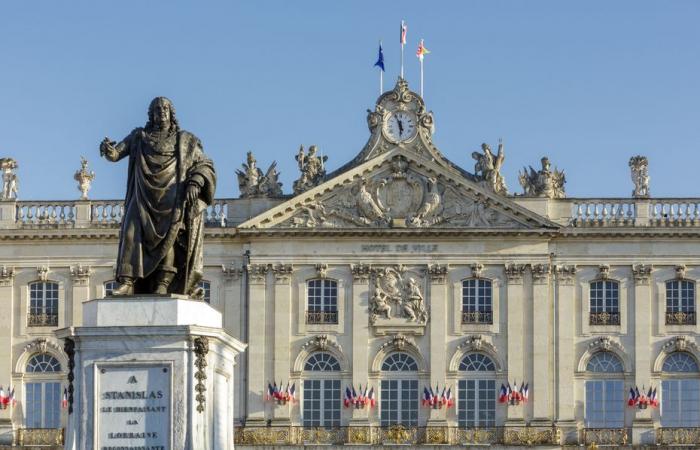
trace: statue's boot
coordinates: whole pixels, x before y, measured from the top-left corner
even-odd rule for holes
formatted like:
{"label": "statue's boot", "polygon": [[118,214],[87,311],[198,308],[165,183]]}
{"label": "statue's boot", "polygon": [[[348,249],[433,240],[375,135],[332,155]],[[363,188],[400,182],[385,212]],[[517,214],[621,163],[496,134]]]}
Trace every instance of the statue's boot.
{"label": "statue's boot", "polygon": [[169,293],[168,289],[175,276],[176,272],[173,270],[165,269],[161,269],[157,276],[156,281],[156,286],[154,294],[165,295]]}
{"label": "statue's boot", "polygon": [[113,290],[112,293],[113,296],[126,296],[134,294],[134,283],[132,278],[122,277],[120,283],[119,287]]}

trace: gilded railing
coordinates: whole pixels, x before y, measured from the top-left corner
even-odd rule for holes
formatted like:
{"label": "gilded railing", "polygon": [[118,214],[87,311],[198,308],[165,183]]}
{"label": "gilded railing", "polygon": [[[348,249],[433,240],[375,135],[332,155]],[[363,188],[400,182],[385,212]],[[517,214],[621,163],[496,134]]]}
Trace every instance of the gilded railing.
{"label": "gilded railing", "polygon": [[338,311],[306,311],[306,324],[338,324]]}
{"label": "gilded railing", "polygon": [[64,430],[61,428],[56,429],[50,428],[20,428],[18,431],[17,441],[19,446],[62,446],[64,443]]}
{"label": "gilded railing", "polygon": [[700,446],[700,428],[682,427],[684,428],[674,428],[662,427],[656,429],[656,435],[657,445],[672,445],[695,446],[695,447]]}
{"label": "gilded railing", "polygon": [[606,445],[623,446],[627,445],[629,437],[629,431],[625,428],[583,428],[581,432],[580,444],[585,445]]}
{"label": "gilded railing", "polygon": [[492,324],[493,320],[493,315],[492,311],[462,311],[462,324]]}
{"label": "gilded railing", "polygon": [[30,313],[27,317],[27,326],[31,327],[36,326],[58,326],[58,314],[36,314]]}
{"label": "gilded railing", "polygon": [[665,316],[666,318],[666,325],[696,325],[696,313],[694,312],[674,311],[676,312],[666,312]]}
{"label": "gilded railing", "polygon": [[600,312],[589,312],[589,325],[620,325],[620,312],[613,312],[604,311]]}
{"label": "gilded railing", "polygon": [[235,431],[235,444],[240,445],[339,445],[347,444],[363,445],[488,445],[501,444],[525,446],[546,445],[558,445],[561,439],[559,429],[550,427],[501,427],[485,428],[429,427],[415,427],[399,425],[385,427],[365,426],[355,426],[331,428],[315,427],[238,427]]}

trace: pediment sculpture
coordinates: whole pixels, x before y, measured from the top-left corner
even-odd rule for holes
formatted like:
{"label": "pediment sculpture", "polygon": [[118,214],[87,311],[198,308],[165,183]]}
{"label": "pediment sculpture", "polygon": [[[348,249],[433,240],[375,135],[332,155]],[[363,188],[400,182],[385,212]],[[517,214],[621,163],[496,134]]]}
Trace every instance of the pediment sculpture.
{"label": "pediment sculpture", "polygon": [[317,227],[326,228],[368,227],[385,228],[468,227],[523,227],[520,223],[490,207],[486,199],[473,199],[458,191],[456,187],[434,177],[424,175],[412,169],[408,161],[403,157],[397,157],[392,161],[388,171],[383,171],[369,177],[364,177],[344,187],[334,190],[330,195],[300,207],[300,212],[278,225],[282,227],[309,228]]}
{"label": "pediment sculpture", "polygon": [[246,163],[242,164],[243,170],[237,170],[236,172],[238,179],[240,192],[242,198],[253,197],[279,197],[283,195],[282,188],[282,184],[279,180],[279,173],[276,168],[276,160],[272,163],[264,174],[261,169],[257,167],[257,162],[251,151],[248,151]]}
{"label": "pediment sculpture", "polygon": [[370,323],[375,324],[382,319],[388,320],[398,317],[404,318],[408,321],[424,325],[428,320],[428,314],[418,275],[411,272],[401,265],[396,267],[386,267],[375,272],[373,292],[370,299]]}
{"label": "pediment sculpture", "polygon": [[541,160],[541,170],[537,171],[530,165],[529,170],[524,168],[523,172],[519,173],[519,181],[524,190],[524,196],[529,197],[544,197],[552,199],[564,198],[566,195],[564,186],[566,181],[564,172],[556,169],[552,169],[548,157],[544,156]]}
{"label": "pediment sculpture", "polygon": [[328,156],[317,156],[317,146],[311,145],[307,153],[303,152],[305,147],[301,146],[298,153],[295,157],[297,161],[300,172],[300,178],[293,183],[294,194],[299,194],[318,185],[325,177],[326,173],[325,166]]}
{"label": "pediment sculpture", "polygon": [[472,152],[472,157],[475,161],[474,174],[476,179],[484,185],[498,194],[505,195],[508,193],[504,178],[500,172],[505,159],[503,143],[499,139],[498,151],[496,155],[493,154],[489,145],[485,143],[482,144],[482,153],[476,152]]}

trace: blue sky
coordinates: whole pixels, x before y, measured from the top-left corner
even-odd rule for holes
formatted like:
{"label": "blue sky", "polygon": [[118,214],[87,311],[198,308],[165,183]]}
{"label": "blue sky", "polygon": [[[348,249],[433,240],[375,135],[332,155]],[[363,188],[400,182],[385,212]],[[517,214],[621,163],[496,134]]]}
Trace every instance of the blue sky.
{"label": "blue sky", "polygon": [[654,1],[627,0],[551,1],[494,0],[472,1],[143,1],[121,0],[117,2],[75,1],[5,1],[0,6],[0,155],[18,159],[21,199],[75,199],[80,195],[72,178],[82,155],[87,156],[96,175],[91,198],[122,198],[125,189],[126,161],[114,164],[98,158],[98,145],[104,135],[119,140],[135,127],[144,125],[149,99],[161,94],[174,100],[181,126],[199,135],[220,176],[217,197],[238,197],[235,172],[251,149],[263,168],[277,159],[286,193],[298,175],[294,156],[300,144],[317,144],[333,170],[355,156],[367,141],[366,108],[372,108],[378,95],[378,73],[373,67],[379,38],[384,42],[386,63],[385,90],[393,85],[399,70],[398,28],[401,18],[407,20],[406,79],[418,91],[419,67],[414,51],[421,37],[430,51],[425,64],[425,100],[436,121],[435,143],[448,158],[471,171],[474,165],[470,155],[483,141],[495,145],[500,136],[507,146],[504,173],[510,191],[521,192],[516,173],[525,165],[536,165],[545,153],[567,176],[567,192],[570,197],[629,196],[632,189],[627,161],[635,153],[649,156],[652,196],[700,196],[700,26],[700,2],[694,0]]}

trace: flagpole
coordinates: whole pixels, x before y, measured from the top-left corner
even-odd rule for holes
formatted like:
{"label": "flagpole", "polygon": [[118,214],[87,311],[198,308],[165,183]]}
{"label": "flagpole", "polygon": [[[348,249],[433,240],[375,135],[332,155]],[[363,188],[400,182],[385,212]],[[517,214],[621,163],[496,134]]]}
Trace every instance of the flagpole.
{"label": "flagpole", "polygon": [[383,92],[383,72],[380,68],[380,88],[379,95],[381,96]]}
{"label": "flagpole", "polygon": [[420,60],[420,95],[422,99],[423,97],[423,85],[424,81],[423,62],[424,57],[421,57]]}
{"label": "flagpole", "polygon": [[404,77],[404,45],[405,44],[401,43],[401,68],[400,73],[402,80]]}

